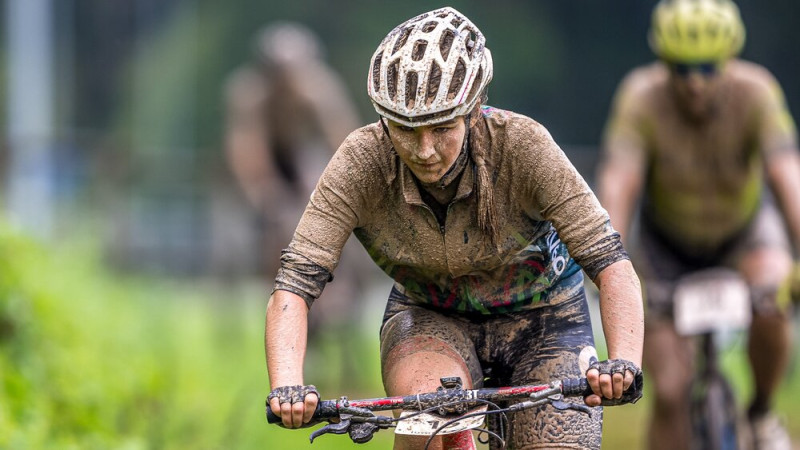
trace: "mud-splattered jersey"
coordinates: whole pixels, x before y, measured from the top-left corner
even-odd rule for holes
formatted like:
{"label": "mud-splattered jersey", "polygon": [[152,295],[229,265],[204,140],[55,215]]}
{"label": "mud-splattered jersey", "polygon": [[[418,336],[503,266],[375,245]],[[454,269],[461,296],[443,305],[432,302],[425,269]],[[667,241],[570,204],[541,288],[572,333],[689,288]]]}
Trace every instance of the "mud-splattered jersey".
{"label": "mud-splattered jersey", "polygon": [[339,252],[352,231],[379,267],[396,281],[396,286],[415,302],[449,310],[488,314],[522,310],[563,301],[582,288],[581,266],[593,279],[604,267],[627,257],[609,219],[591,190],[542,125],[522,115],[487,107],[482,109],[488,130],[489,152],[499,238],[495,247],[477,224],[476,170],[470,162],[464,170],[442,226],[423,200],[409,168],[401,162],[379,122],[354,131],[340,147],[318,183],[288,249],[282,254],[282,267],[274,288],[294,292],[311,302],[318,295],[325,281],[318,268],[331,273],[338,263]]}
{"label": "mud-splattered jersey", "polygon": [[758,209],[764,182],[763,167],[766,160],[776,153],[796,148],[796,128],[787,108],[780,85],[764,67],[748,62],[732,59],[719,76],[716,103],[710,117],[703,121],[692,121],[682,112],[670,85],[668,68],[659,62],[635,69],[625,78],[618,89],[604,138],[604,156],[609,164],[634,164],[646,180],[642,212],[670,241],[694,252],[711,252],[733,237],[747,225]]}

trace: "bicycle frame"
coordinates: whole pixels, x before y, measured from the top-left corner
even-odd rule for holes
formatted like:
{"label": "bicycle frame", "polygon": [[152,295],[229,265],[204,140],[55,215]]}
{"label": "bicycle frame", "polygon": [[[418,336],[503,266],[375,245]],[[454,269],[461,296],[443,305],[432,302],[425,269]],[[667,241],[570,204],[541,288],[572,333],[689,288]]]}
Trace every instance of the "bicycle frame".
{"label": "bicycle frame", "polygon": [[[750,321],[749,289],[743,280],[732,269],[712,268],[694,274],[678,282],[675,293],[675,306],[676,330],[681,334],[694,337],[699,344],[690,396],[690,416],[692,424],[691,445],[693,449],[714,450],[733,450],[737,448],[739,436],[736,403],[730,384],[719,366],[719,361],[716,338],[721,331],[744,329]],[[705,309],[696,317],[690,317],[695,305]],[[691,300],[681,312],[678,308],[682,300]],[[681,317],[689,322],[680,323]],[[680,298],[688,293],[690,298]]]}
{"label": "bicycle frame", "polygon": [[736,403],[732,388],[719,365],[718,354],[713,333],[707,333],[699,336],[700,354],[703,365],[698,367],[693,381],[690,408],[692,424],[692,448],[707,450],[734,450],[738,448],[739,433],[737,419]]}

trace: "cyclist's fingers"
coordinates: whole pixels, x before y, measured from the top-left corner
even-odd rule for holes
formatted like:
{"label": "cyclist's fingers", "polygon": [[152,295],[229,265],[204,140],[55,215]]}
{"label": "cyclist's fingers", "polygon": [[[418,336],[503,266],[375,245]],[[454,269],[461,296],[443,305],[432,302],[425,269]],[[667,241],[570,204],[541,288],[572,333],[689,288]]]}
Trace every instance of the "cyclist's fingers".
{"label": "cyclist's fingers", "polygon": [[305,410],[305,406],[303,402],[299,402],[291,404],[291,413],[293,425],[298,428],[303,425],[303,419]]}
{"label": "cyclist's fingers", "polygon": [[621,398],[624,390],[623,386],[624,382],[624,377],[622,373],[616,372],[612,374],[612,382],[613,398],[617,399]]}
{"label": "cyclist's fingers", "polygon": [[316,394],[312,393],[306,395],[304,401],[304,406],[303,423],[308,423],[311,419],[316,409],[319,398]]}
{"label": "cyclist's fingers", "polygon": [[591,369],[586,372],[586,376],[587,382],[592,390],[595,394],[600,395],[601,393],[599,377],[599,371],[596,369]]}
{"label": "cyclist's fingers", "polygon": [[600,389],[603,397],[608,398],[614,398],[613,380],[611,374],[602,374],[599,376],[600,384]]}
{"label": "cyclist's fingers", "polygon": [[281,408],[279,400],[276,396],[275,398],[273,398],[269,401],[269,405],[272,412],[274,414],[280,417],[281,415]]}
{"label": "cyclist's fingers", "polygon": [[280,404],[280,413],[284,427],[289,428],[293,428],[292,415],[292,406],[290,402],[285,402]]}
{"label": "cyclist's fingers", "polygon": [[602,399],[599,395],[593,394],[588,396],[584,399],[584,400],[587,405],[592,407],[601,405]]}
{"label": "cyclist's fingers", "polygon": [[623,387],[623,391],[626,391],[633,384],[635,376],[630,370],[626,370],[625,373]]}

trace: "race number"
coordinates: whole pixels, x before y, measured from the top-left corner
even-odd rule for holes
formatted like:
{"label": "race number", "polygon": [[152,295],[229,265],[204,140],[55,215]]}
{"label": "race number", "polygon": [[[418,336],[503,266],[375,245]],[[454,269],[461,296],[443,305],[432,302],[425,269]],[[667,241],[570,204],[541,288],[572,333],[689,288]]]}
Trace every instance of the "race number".
{"label": "race number", "polygon": [[[459,416],[442,416],[437,414],[425,413],[410,417],[416,411],[403,411],[400,416],[403,420],[399,421],[395,429],[395,434],[412,435],[420,435],[429,436],[447,422],[457,418]],[[438,434],[450,434],[480,427],[483,423],[484,419],[484,415],[480,414],[471,417],[462,417],[476,412],[482,412],[486,410],[488,406],[484,405],[468,411],[458,420],[439,431]]]}
{"label": "race number", "polygon": [[674,298],[674,317],[676,330],[682,335],[693,335],[717,331],[745,329],[749,324],[751,317],[751,310],[749,289],[746,283],[738,276],[721,273],[687,278],[681,281],[676,288]]}

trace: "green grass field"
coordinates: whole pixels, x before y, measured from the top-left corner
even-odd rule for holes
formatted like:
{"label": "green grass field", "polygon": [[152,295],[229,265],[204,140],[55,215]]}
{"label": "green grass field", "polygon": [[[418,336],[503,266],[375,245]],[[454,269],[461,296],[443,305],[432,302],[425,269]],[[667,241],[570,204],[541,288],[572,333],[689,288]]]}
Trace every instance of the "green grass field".
{"label": "green grass field", "polygon": [[[290,431],[265,424],[264,401],[268,387],[263,351],[263,316],[268,292],[258,284],[224,284],[194,280],[181,281],[121,276],[108,271],[90,247],[44,248],[4,226],[0,226],[0,251],[5,256],[0,262],[0,437],[0,449],[301,449],[320,450],[354,447],[345,436],[323,436],[311,446],[308,440],[309,430]],[[317,384],[326,399],[346,395],[352,398],[380,396],[377,331],[378,322],[362,328],[355,340],[362,360],[359,378],[341,377],[342,349],[336,334],[327,335],[309,352],[308,382]],[[637,405],[607,409],[604,448],[640,448],[648,406],[646,398]],[[780,394],[779,408],[789,419],[796,418],[800,396],[799,376],[795,374]],[[741,386],[746,385],[742,359],[734,354],[725,361]],[[391,447],[392,432],[382,432],[360,449],[383,449]],[[793,436],[800,437],[800,423],[790,419]]]}

